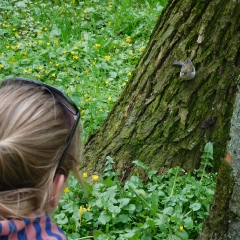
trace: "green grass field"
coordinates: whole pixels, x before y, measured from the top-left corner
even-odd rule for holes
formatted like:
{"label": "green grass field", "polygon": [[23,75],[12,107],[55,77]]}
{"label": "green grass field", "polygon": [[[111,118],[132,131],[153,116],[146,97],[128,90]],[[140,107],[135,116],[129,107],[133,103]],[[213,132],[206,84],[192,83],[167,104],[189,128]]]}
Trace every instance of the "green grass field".
{"label": "green grass field", "polygon": [[107,115],[121,92],[131,76],[131,72],[138,61],[146,45],[157,18],[166,2],[153,0],[143,1],[118,0],[106,1],[62,1],[32,0],[12,1],[2,0],[0,4],[1,11],[0,40],[1,53],[0,58],[0,79],[12,76],[21,76],[43,81],[56,86],[68,93],[75,101],[81,110],[82,120],[85,131],[85,138],[100,125]]}
{"label": "green grass field", "polygon": [[[1,14],[0,37],[0,79],[11,77],[25,77],[45,82],[54,85],[67,93],[77,104],[81,112],[81,118],[84,128],[84,140],[101,125],[131,77],[133,69],[139,60],[146,46],[157,19],[166,4],[167,0],[94,0],[90,1],[64,0],[1,0],[0,5]],[[150,180],[145,184],[137,176],[133,176],[124,183],[119,182],[117,173],[112,168],[115,159],[108,157],[106,161],[105,171],[100,175],[88,176],[88,172],[83,174],[90,196],[86,199],[81,188],[72,176],[53,218],[65,232],[69,239],[91,239],[91,235],[97,240],[119,240],[182,239],[195,239],[201,231],[203,221],[208,211],[215,188],[215,174],[209,174],[205,172],[205,167],[210,165],[210,159],[204,157],[202,168],[191,174],[180,168],[171,169],[164,176],[156,176],[154,171],[136,160],[135,164],[146,170]],[[211,144],[204,149],[211,154]]]}

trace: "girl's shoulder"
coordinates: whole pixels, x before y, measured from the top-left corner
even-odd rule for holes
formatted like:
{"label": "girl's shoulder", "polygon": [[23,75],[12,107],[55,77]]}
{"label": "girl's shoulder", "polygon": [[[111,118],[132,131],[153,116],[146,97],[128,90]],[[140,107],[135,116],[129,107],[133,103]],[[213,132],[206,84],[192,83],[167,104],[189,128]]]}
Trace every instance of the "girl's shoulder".
{"label": "girl's shoulder", "polygon": [[47,213],[44,213],[40,215],[38,214],[33,214],[36,216],[27,219],[17,220],[6,220],[0,221],[0,239],[12,240],[16,240],[20,239],[22,240],[26,239],[37,240],[67,240],[67,238],[61,229],[53,222],[51,218]]}

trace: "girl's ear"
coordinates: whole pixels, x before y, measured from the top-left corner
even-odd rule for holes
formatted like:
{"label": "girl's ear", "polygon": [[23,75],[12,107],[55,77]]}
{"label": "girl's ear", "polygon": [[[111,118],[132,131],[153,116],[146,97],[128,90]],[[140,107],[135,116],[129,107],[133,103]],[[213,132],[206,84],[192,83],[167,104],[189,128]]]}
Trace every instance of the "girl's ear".
{"label": "girl's ear", "polygon": [[50,204],[53,209],[55,209],[57,206],[62,194],[65,187],[66,186],[65,177],[63,174],[56,174],[56,175],[53,181],[52,189],[50,195]]}

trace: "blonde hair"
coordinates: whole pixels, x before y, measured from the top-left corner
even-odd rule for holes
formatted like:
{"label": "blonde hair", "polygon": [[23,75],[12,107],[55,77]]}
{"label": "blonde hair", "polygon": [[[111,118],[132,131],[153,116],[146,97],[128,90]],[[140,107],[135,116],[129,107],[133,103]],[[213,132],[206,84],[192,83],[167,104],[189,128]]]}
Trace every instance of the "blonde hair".
{"label": "blonde hair", "polygon": [[[71,127],[69,126],[68,115],[61,104],[57,101],[52,94],[38,86],[31,84],[25,84],[14,82],[14,84],[7,85],[0,88],[0,220],[5,219],[24,218],[34,211],[41,213],[50,209],[49,202],[49,196],[53,180],[57,170],[58,164],[64,150]],[[81,178],[77,170],[77,165],[80,157],[79,134],[79,128],[78,128],[73,139],[69,150],[59,170],[58,171],[66,176],[72,170],[82,185]]]}

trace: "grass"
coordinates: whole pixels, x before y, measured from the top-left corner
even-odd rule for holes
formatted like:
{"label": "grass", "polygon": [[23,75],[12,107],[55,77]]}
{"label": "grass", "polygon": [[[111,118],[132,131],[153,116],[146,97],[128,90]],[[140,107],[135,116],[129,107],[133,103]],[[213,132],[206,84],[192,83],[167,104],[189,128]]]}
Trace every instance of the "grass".
{"label": "grass", "polygon": [[[1,14],[0,37],[0,79],[19,76],[39,80],[55,86],[66,92],[77,104],[81,112],[81,118],[85,131],[84,140],[95,130],[99,127],[106,117],[131,76],[131,72],[138,61],[145,48],[157,18],[166,2],[157,0],[93,0],[89,1],[65,0],[1,0],[0,5]],[[215,175],[206,174],[205,167],[210,165],[212,153],[211,144],[206,146],[202,168],[192,174],[186,172],[180,168],[171,169],[164,176],[155,176],[155,172],[148,168],[139,161],[134,162],[148,173],[149,180],[144,184],[138,176],[133,176],[123,184],[119,181],[117,171],[112,167],[115,160],[110,157],[106,159],[105,171],[100,175],[88,176],[88,173],[83,173],[90,197],[86,198],[76,180],[72,176],[53,218],[65,232],[70,239],[88,239],[92,236],[97,240],[105,239],[140,239],[144,240],[153,239],[194,239],[199,234],[213,195],[215,186]]]}
{"label": "grass", "polygon": [[1,22],[0,29],[0,80],[12,76],[19,76],[33,78],[57,86],[73,98],[81,110],[82,120],[85,131],[85,140],[89,134],[99,127],[108,114],[130,77],[131,73],[146,45],[157,18],[162,8],[166,4],[166,0],[162,1],[153,0],[143,1],[117,0],[103,1],[99,0],[89,1],[77,1],[67,0],[63,1],[37,0],[28,0],[14,1],[2,0],[0,4],[1,13],[0,18]]}
{"label": "grass", "polygon": [[133,176],[123,184],[119,181],[117,169],[113,169],[114,161],[110,156],[106,158],[105,170],[100,176],[96,175],[88,176],[87,172],[83,174],[89,195],[88,199],[84,194],[76,179],[72,178],[68,187],[67,187],[54,216],[55,221],[68,235],[69,239],[76,239],[121,240],[149,240],[153,239],[176,240],[187,240],[196,239],[201,232],[203,222],[208,213],[210,205],[215,188],[215,181],[216,174],[208,174],[205,170],[206,167],[211,167],[212,153],[212,144],[208,143],[204,150],[202,165],[200,169],[191,174],[178,167],[170,169],[166,174],[160,176],[156,176],[156,172],[150,169],[142,163],[138,161],[133,161],[137,166],[144,169],[147,173],[148,177],[148,181],[144,183],[138,176]]}

